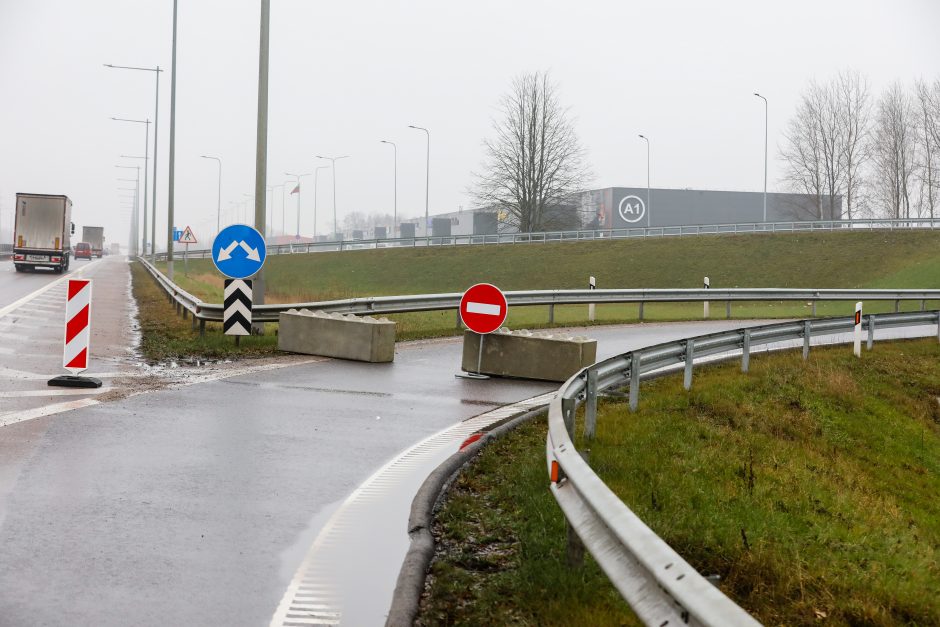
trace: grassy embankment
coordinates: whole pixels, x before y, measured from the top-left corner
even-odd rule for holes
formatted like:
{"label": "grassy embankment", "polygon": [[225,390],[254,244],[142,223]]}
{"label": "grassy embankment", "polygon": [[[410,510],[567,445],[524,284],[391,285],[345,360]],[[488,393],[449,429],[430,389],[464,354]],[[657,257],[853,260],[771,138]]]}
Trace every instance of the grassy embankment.
{"label": "grassy embankment", "polygon": [[[364,296],[459,292],[479,281],[491,282],[506,290],[585,288],[589,275],[597,277],[598,287],[659,288],[700,287],[703,276],[710,276],[712,286],[854,288],[873,287],[918,288],[940,287],[940,232],[858,232],[844,233],[717,236],[639,240],[448,248],[407,248],[270,256],[266,264],[267,302],[305,302]],[[185,289],[208,302],[221,302],[223,279],[208,260],[190,260],[188,277],[182,271],[182,263],[176,263],[176,281]],[[455,312],[430,312],[389,316],[398,322],[399,339],[445,335],[455,333]],[[811,314],[811,307],[804,303],[742,303],[733,305],[733,317],[803,317]],[[645,320],[695,319],[701,316],[701,304],[646,304]],[[513,328],[547,327],[548,307],[513,308],[506,323]],[[633,321],[638,319],[638,305],[598,305],[598,323]],[[560,306],[555,309],[556,326],[586,323],[585,306]],[[179,349],[211,352],[227,344],[195,340],[186,345],[180,336]],[[849,312],[850,303],[824,303],[819,306],[818,315],[835,315]],[[887,311],[893,306],[889,303],[869,303],[865,311]],[[273,333],[255,348],[274,349]],[[713,303],[712,315],[724,318],[722,303]],[[210,326],[210,335],[219,332]]]}
{"label": "grassy embankment", "polygon": [[[940,616],[940,391],[940,347],[934,339],[878,344],[859,361],[844,346],[814,350],[805,364],[797,352],[758,356],[745,376],[736,363],[706,367],[697,372],[692,392],[684,392],[680,375],[645,383],[639,410],[632,415],[622,403],[606,402],[599,409],[597,440],[589,444],[591,463],[600,476],[646,523],[703,574],[720,574],[722,590],[765,624],[935,624]],[[565,535],[560,511],[548,491],[544,457],[545,425],[540,423],[493,444],[460,482],[437,518],[444,551],[432,567],[435,581],[425,605],[425,624],[623,624],[627,610],[613,601],[617,596],[591,559],[581,572],[566,572],[564,564]],[[575,603],[580,620],[569,621],[566,604]]]}

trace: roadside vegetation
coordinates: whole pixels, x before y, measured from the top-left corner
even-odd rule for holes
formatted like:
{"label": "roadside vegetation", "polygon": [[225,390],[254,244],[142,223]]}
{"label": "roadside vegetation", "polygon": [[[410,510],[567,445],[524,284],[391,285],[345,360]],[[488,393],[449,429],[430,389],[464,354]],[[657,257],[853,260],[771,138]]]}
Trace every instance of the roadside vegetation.
{"label": "roadside vegetation", "polygon": [[[737,362],[698,369],[691,392],[684,392],[680,375],[645,383],[639,410],[631,414],[624,403],[604,401],[599,410],[596,441],[578,447],[591,449],[591,463],[603,480],[658,534],[704,575],[720,575],[722,590],[765,624],[935,624],[940,610],[940,436],[940,347],[934,339],[879,344],[856,360],[847,347],[815,348],[806,363],[796,351],[756,357],[747,376],[740,373]],[[427,625],[446,615],[448,624],[507,624],[515,614],[486,615],[500,610],[482,607],[513,585],[512,608],[538,608],[560,592],[580,603],[605,596],[591,561],[582,571],[565,573],[562,517],[548,491],[544,459],[544,427],[533,426],[498,443],[472,467],[437,517],[442,542],[426,606]],[[529,590],[523,581],[532,570],[566,578],[563,586],[541,580]],[[564,613],[539,615],[527,613],[529,624],[564,624]],[[618,625],[620,618],[603,615],[582,624]],[[488,569],[475,567],[474,555],[498,561]],[[486,548],[507,545],[506,556]]]}
{"label": "roadside vegetation", "polygon": [[[592,274],[600,287],[653,288],[701,287],[703,276],[710,276],[712,287],[940,288],[940,232],[911,231],[722,236],[448,248],[405,248],[270,256],[266,263],[267,303],[308,302],[367,296],[460,292],[476,282],[491,282],[506,290],[583,288]],[[201,339],[184,323],[157,327],[165,334],[173,327],[177,331],[144,343],[160,348],[146,355],[209,355],[232,352],[233,338],[220,338],[217,325],[207,325],[207,339]],[[397,324],[397,337],[403,340],[459,334],[455,311],[389,315]],[[187,274],[178,260],[174,279],[181,287],[209,303],[222,301],[223,279],[208,259],[189,260]],[[733,318],[810,317],[813,308],[807,303],[733,303]],[[698,320],[702,315],[701,303],[647,304],[643,307],[643,321]],[[532,329],[550,326],[548,306],[511,308],[506,326]],[[639,304],[597,305],[596,324],[632,322],[640,320]],[[587,306],[555,306],[553,326],[579,326],[587,323]],[[270,324],[267,337],[242,340],[242,353],[275,351],[277,324]],[[817,316],[850,314],[853,303],[819,303]],[[866,312],[892,311],[893,302],[868,302]],[[724,302],[712,302],[712,318],[725,318]],[[159,319],[176,316],[167,305],[167,311],[151,313]],[[919,303],[902,303],[902,310],[918,309]]]}

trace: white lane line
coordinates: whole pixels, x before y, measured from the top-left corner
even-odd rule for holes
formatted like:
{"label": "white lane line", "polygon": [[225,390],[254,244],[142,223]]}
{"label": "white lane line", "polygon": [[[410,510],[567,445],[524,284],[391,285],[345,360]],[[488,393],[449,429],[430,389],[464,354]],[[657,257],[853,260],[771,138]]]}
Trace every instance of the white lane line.
{"label": "white lane line", "polygon": [[6,426],[24,421],[51,415],[98,404],[101,402],[91,398],[86,398],[49,405],[29,410],[0,414],[0,427]]}
{"label": "white lane line", "polygon": [[114,388],[107,386],[103,386],[100,388],[78,388],[56,389],[27,390],[0,392],[0,398],[44,397],[49,396],[67,396],[90,395],[96,395],[111,391]]}
{"label": "white lane line", "polygon": [[467,313],[473,313],[498,316],[501,314],[501,307],[498,305],[486,303],[474,302],[468,302],[466,306]]}
{"label": "white lane line", "polygon": [[69,279],[79,275],[89,268],[103,260],[99,259],[84,266],[51,282],[22,298],[4,307],[0,308],[0,318],[2,318],[20,307],[61,284]]}

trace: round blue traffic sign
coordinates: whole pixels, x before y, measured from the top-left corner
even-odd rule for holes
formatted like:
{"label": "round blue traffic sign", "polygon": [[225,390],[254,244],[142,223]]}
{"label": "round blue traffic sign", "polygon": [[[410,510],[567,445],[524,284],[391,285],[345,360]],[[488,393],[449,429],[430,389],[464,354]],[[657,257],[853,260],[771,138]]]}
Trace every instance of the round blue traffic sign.
{"label": "round blue traffic sign", "polygon": [[262,267],[266,258],[266,248],[263,236],[253,227],[240,224],[235,224],[224,228],[215,238],[212,247],[212,259],[217,269],[227,277],[235,279],[244,279],[256,274]]}

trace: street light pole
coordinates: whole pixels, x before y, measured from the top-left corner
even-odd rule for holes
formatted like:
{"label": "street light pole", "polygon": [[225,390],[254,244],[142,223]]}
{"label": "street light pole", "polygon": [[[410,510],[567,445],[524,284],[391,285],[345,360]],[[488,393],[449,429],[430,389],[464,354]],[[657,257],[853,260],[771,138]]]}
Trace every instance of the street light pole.
{"label": "street light pole", "polygon": [[170,132],[168,187],[167,225],[167,277],[171,282],[174,276],[173,265],[173,242],[175,193],[175,123],[176,81],[177,31],[178,0],[173,0],[173,13],[171,79]]}
{"label": "street light pole", "polygon": [[639,137],[645,141],[647,145],[647,210],[646,208],[647,216],[647,228],[651,227],[651,208],[650,185],[650,143],[648,138],[640,133]]}
{"label": "street light pole", "polygon": [[[268,118],[268,103],[270,0],[261,0],[259,56],[259,66],[256,163],[255,202],[255,226],[265,237],[266,207],[267,152]],[[263,267],[255,275],[253,286],[253,303],[260,305],[264,303],[264,276]],[[263,323],[253,325],[259,333],[263,333],[264,325]]]}
{"label": "street light pole", "polygon": [[220,208],[221,187],[222,167],[222,163],[221,158],[213,156],[201,155],[201,158],[216,160],[218,164],[218,182],[217,205],[217,227],[216,234],[220,233],[220,215],[221,217]]}
{"label": "street light pole", "polygon": [[391,237],[394,239],[396,237],[397,229],[397,145],[393,142],[385,140],[380,140],[382,143],[391,145],[393,147],[394,163],[394,188],[393,221],[393,225]]}
{"label": "street light pole", "polygon": [[149,139],[149,131],[150,119],[138,120],[118,118],[112,117],[111,119],[115,121],[138,123],[145,123],[145,148],[143,160],[145,160],[144,171],[144,196],[143,219],[143,248],[141,252],[142,256],[146,256],[147,234],[147,217],[148,209],[147,205],[148,177]]}
{"label": "street light pole", "polygon": [[[122,69],[138,71],[149,71],[154,72],[156,85],[155,93],[154,148],[152,188],[151,237],[151,262],[155,264],[156,215],[157,209],[157,184],[158,162],[159,126],[159,94],[160,74],[163,70],[158,66],[154,68],[127,66],[121,66],[110,64],[103,64],[107,67],[117,69]],[[174,13],[174,25],[175,23],[175,11]],[[146,255],[146,249],[142,252]],[[174,27],[174,37],[175,35],[175,25]]]}
{"label": "street light pole", "polygon": [[317,218],[318,196],[318,172],[323,169],[327,169],[331,166],[316,166],[314,174],[315,178],[314,195],[314,226],[313,233],[314,241],[316,241],[317,233]]}
{"label": "street light pole", "polygon": [[429,217],[429,156],[430,136],[429,129],[422,127],[413,125],[409,125],[408,127],[416,130],[423,130],[426,134],[427,145],[426,150],[426,200],[425,223],[425,232],[426,238],[430,236],[428,221]]}
{"label": "street light pole", "polygon": [[[131,220],[131,232],[134,234],[130,245],[131,253],[135,256],[139,254],[137,241],[139,236],[139,198],[140,166],[131,166],[117,165],[114,167],[124,169],[136,169],[134,205],[134,209]],[[146,166],[145,173],[146,175]]]}
{"label": "street light pole", "polygon": [[768,161],[768,103],[767,98],[756,92],[753,94],[762,99],[765,105],[765,140],[764,171],[763,213],[763,221],[767,223],[767,183]]}
{"label": "street light pole", "polygon": [[338,160],[349,157],[349,155],[342,155],[344,156],[334,157],[316,156],[317,158],[331,161],[332,168],[333,190],[333,218],[334,228],[334,238],[338,232],[337,223],[337,214],[336,191],[336,181],[335,172],[336,174],[335,162]]}

